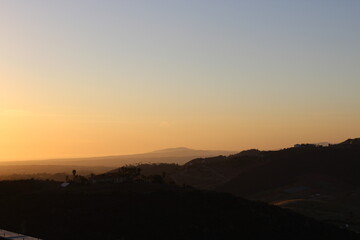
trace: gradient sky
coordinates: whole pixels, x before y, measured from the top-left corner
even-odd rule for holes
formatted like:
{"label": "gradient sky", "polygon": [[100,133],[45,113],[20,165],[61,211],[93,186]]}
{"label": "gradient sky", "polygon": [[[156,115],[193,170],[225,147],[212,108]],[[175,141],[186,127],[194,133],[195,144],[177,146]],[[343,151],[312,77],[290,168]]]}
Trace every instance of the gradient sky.
{"label": "gradient sky", "polygon": [[304,142],[337,142],[360,135],[360,0],[275,1],[265,0],[234,1],[230,0],[206,1],[168,0],[160,1],[48,0],[0,0],[0,160],[30,159],[139,153],[169,147],[185,146],[200,149],[218,149],[241,150],[250,148],[277,149]]}

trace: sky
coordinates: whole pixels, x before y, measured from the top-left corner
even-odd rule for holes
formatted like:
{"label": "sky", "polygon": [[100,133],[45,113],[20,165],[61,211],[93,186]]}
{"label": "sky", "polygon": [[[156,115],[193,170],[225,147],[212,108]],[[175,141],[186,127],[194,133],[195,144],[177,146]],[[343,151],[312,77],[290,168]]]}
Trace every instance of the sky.
{"label": "sky", "polygon": [[197,149],[240,150],[252,148],[265,149],[280,149],[298,143],[327,141],[333,143],[360,136],[360,1],[317,0],[313,1],[265,0],[234,1],[230,0],[180,0],[149,1],[77,0],[0,0],[0,160],[40,159],[63,157],[79,157],[139,153],[165,148],[183,146]]}

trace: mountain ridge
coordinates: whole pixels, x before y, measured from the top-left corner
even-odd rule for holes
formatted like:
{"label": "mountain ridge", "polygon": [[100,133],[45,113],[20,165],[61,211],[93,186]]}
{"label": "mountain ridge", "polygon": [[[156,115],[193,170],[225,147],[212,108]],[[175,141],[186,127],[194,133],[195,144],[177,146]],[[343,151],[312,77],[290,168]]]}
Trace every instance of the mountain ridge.
{"label": "mountain ridge", "polygon": [[175,148],[168,148],[157,150],[151,152],[135,154],[120,155],[100,156],[95,157],[73,158],[59,158],[40,160],[11,161],[1,161],[0,166],[9,165],[62,165],[95,166],[118,167],[129,164],[146,163],[162,163],[165,161],[170,163],[183,164],[195,158],[202,157],[208,157],[222,155],[228,155],[236,153],[236,151],[216,150],[201,150],[193,149],[185,147],[177,147]]}

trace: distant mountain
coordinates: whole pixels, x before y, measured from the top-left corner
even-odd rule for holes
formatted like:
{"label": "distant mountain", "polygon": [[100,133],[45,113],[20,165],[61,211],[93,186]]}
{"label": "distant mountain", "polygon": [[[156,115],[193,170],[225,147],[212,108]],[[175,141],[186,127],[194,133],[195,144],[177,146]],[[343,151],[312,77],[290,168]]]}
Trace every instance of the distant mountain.
{"label": "distant mountain", "polygon": [[202,150],[194,150],[189,148],[183,147],[178,147],[176,148],[168,148],[154,151],[151,153],[172,153],[177,152],[178,154],[178,152],[182,153],[187,152],[200,151]]}
{"label": "distant mountain", "polygon": [[0,166],[9,165],[56,165],[61,166],[61,165],[84,166],[97,166],[114,167],[118,167],[129,164],[148,163],[170,163],[183,164],[195,158],[204,157],[209,157],[221,155],[229,155],[235,153],[232,151],[200,150],[196,150],[183,147],[178,148],[171,148],[140,154],[125,155],[82,158],[55,159],[43,160],[17,161],[0,162]]}

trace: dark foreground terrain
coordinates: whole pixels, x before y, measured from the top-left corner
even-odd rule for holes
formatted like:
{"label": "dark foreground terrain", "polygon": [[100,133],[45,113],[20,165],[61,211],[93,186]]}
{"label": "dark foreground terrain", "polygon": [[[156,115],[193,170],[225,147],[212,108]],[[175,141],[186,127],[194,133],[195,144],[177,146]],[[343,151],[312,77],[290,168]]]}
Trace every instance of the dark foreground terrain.
{"label": "dark foreground terrain", "polygon": [[278,207],[242,199],[229,194],[195,190],[191,188],[164,184],[142,183],[112,184],[91,184],[85,185],[73,184],[65,188],[61,188],[59,182],[27,180],[28,181],[8,181],[0,182],[0,226],[5,229],[38,237],[44,239],[64,240],[79,239],[172,239],[318,239],[359,239],[356,234],[336,227],[319,222]]}

